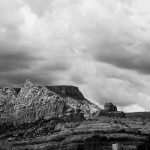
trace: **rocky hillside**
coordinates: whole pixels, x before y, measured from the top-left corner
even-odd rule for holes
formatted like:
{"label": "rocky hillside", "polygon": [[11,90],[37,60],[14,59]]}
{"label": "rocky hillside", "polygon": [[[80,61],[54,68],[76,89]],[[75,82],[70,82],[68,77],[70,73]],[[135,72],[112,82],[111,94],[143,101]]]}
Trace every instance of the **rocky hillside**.
{"label": "rocky hillside", "polygon": [[126,117],[129,118],[136,120],[150,121],[150,112],[129,112],[131,113],[126,113]]}
{"label": "rocky hillside", "polygon": [[116,108],[111,104],[107,104],[106,110],[102,110],[97,106],[93,104],[86,99],[84,97],[77,87],[71,86],[58,86],[48,87],[36,85],[28,80],[19,88],[1,88],[0,91],[0,150],[70,150],[93,150],[97,149],[110,150],[112,149],[112,144],[117,143],[121,144],[124,150],[134,150],[141,149],[141,145],[148,149],[149,149],[150,137],[150,122],[143,122],[130,120],[126,118],[119,118],[125,115],[117,111],[117,106]]}
{"label": "rocky hillside", "polygon": [[12,88],[0,88],[0,123],[6,122],[10,122],[13,121],[14,111],[14,106],[17,96],[17,95],[16,91]]}
{"label": "rocky hillside", "polygon": [[37,121],[40,119],[48,119],[52,117],[56,117],[69,119],[69,118],[73,120],[87,118],[92,115],[99,114],[100,110],[99,107],[93,104],[84,98],[84,97],[77,87],[69,86],[65,86],[47,87],[36,85],[31,82],[28,80],[21,86],[20,90],[19,88],[2,88],[0,92],[0,102],[1,114],[0,119],[2,123],[6,122],[10,122],[12,121],[16,124],[29,123]]}
{"label": "rocky hillside", "polygon": [[[67,85],[60,85],[56,86],[44,86],[51,91],[52,91],[58,95],[62,97],[70,97],[78,100],[82,100],[85,99],[83,95],[79,90],[78,87]],[[18,94],[20,92],[21,88],[13,88],[16,92]]]}
{"label": "rocky hillside", "polygon": [[46,88],[48,88],[50,90],[54,92],[62,97],[70,97],[78,100],[82,100],[85,99],[83,95],[79,90],[78,87],[73,86],[61,85],[59,86],[46,86]]}
{"label": "rocky hillside", "polygon": [[112,103],[105,103],[104,108],[104,110],[101,110],[99,114],[99,116],[106,116],[110,117],[125,118],[126,116],[126,114],[122,111],[117,111],[117,106],[116,106]]}
{"label": "rocky hillside", "polygon": [[0,149],[3,150],[62,150],[112,150],[112,144],[117,143],[121,145],[123,150],[145,150],[150,148],[150,132],[149,128],[150,126],[150,122],[145,123],[141,122],[134,121],[127,119],[117,119],[106,117],[100,117],[99,119],[93,120],[78,121],[74,122],[61,119],[56,119],[58,118],[47,120],[41,119],[35,122],[26,124],[17,125],[15,126],[10,124],[9,126],[7,125],[0,126]]}

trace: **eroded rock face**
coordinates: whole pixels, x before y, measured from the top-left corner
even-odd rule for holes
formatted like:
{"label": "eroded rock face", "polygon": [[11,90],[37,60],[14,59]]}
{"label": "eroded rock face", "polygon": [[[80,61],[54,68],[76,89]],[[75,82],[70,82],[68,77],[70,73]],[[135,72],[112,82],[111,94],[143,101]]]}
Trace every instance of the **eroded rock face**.
{"label": "eroded rock face", "polygon": [[[71,93],[69,90],[73,91],[71,97],[69,97],[64,91],[65,96],[61,96],[57,94],[45,87],[36,85],[27,80],[21,88],[22,89],[16,88],[12,89],[14,88],[3,89],[0,91],[1,111],[1,118],[6,118],[2,121],[7,122],[8,120],[12,120],[15,124],[29,123],[34,122],[40,119],[49,119],[53,117],[66,118],[66,120],[70,121],[74,120],[75,121],[80,121],[85,119],[83,118],[87,118],[92,115],[98,115],[100,110],[99,107],[93,104],[84,98],[84,97],[81,92],[79,92],[78,88],[70,87],[65,88]],[[75,94],[76,96],[72,96],[74,91],[76,91]],[[76,99],[72,98],[72,97],[77,97],[81,99]],[[69,110],[73,110],[71,113],[67,111]],[[59,86],[58,91],[61,91]],[[62,91],[63,91],[62,85],[61,87]]]}
{"label": "eroded rock face", "polygon": [[36,121],[40,119],[50,117],[55,117],[59,115],[59,114],[63,114],[65,111],[66,107],[64,99],[57,95],[53,92],[44,87],[35,85],[28,80],[27,80],[23,86],[22,86],[20,91],[17,97],[15,104],[15,116],[17,119],[16,121],[19,123],[28,123]]}
{"label": "eroded rock face", "polygon": [[0,88],[0,123],[7,122],[11,122],[13,120],[14,106],[15,101],[17,96],[17,94],[13,88]]}
{"label": "eroded rock face", "polygon": [[117,111],[117,107],[111,103],[105,103],[104,108],[106,111],[115,112]]}
{"label": "eroded rock face", "polygon": [[84,114],[85,118],[89,118],[89,117],[94,115],[98,115],[100,111],[100,108],[97,106],[88,101],[89,100],[84,99],[81,101],[79,101],[75,99],[68,97],[66,97],[65,100],[66,104],[75,110],[80,109],[83,114]]}
{"label": "eroded rock face", "polygon": [[[51,91],[52,91],[58,95],[62,97],[70,97],[76,99],[81,100],[85,99],[83,95],[79,90],[78,87],[66,85],[60,85],[56,86],[44,86]],[[13,89],[17,92],[15,93],[19,93],[21,89],[19,88],[15,88]]]}

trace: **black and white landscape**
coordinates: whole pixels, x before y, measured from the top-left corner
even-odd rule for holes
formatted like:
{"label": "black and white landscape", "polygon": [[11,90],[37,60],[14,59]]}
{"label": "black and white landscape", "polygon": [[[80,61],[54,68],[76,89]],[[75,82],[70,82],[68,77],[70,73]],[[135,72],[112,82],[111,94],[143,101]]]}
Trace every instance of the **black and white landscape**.
{"label": "black and white landscape", "polygon": [[[147,150],[149,141],[150,133],[149,129],[150,125],[150,44],[150,2],[146,0],[41,0],[0,0],[0,104],[0,143],[1,149],[14,149],[18,150],[23,149],[33,149],[60,150],[87,149],[91,150],[96,149],[112,149],[112,144],[118,143],[123,144],[122,149],[135,149],[142,144],[147,145]],[[142,150],[142,147],[137,148]]]}
{"label": "black and white landscape", "polygon": [[73,86],[59,85],[61,86],[42,86],[34,84],[27,79],[21,87],[15,88],[9,87],[0,89],[0,101],[1,99],[0,108],[0,148],[3,150],[44,150],[90,150],[101,149],[105,150],[112,149],[112,147],[121,146],[121,149],[132,150],[141,149],[141,145],[145,150],[150,147],[149,143],[150,133],[149,126],[150,128],[150,117],[143,113],[138,113],[142,116],[138,116],[133,113],[129,114],[125,114],[124,112],[118,111],[116,106],[111,103],[106,103],[103,109],[100,109],[99,107],[87,100],[77,87]]}

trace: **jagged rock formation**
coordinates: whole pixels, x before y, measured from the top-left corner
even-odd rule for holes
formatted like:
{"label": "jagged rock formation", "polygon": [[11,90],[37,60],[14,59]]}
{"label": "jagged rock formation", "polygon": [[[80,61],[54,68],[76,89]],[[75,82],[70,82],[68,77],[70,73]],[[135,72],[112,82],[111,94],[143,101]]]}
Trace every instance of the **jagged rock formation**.
{"label": "jagged rock formation", "polygon": [[0,88],[0,123],[7,122],[11,122],[13,120],[14,106],[15,101],[17,96],[17,94],[13,88],[10,88],[6,87],[4,88]]}
{"label": "jagged rock formation", "polygon": [[105,103],[104,108],[106,111],[115,112],[117,111],[117,107],[114,105],[112,104],[114,103]]}
{"label": "jagged rock formation", "polygon": [[[70,97],[78,100],[82,100],[85,99],[83,95],[79,90],[78,87],[66,85],[60,85],[56,86],[44,86],[51,91],[52,91],[58,95],[62,97]],[[20,93],[21,88],[14,88],[14,89],[18,95],[19,91]]]}
{"label": "jagged rock formation", "polygon": [[78,87],[73,86],[69,86],[64,85],[60,86],[47,86],[45,87],[52,91],[61,96],[62,97],[70,97],[76,99],[81,100],[85,99],[83,95],[79,90]]}
{"label": "jagged rock formation", "polygon": [[[96,114],[98,115],[100,110],[99,107],[86,100],[82,94],[78,89],[77,87],[69,86],[61,86],[53,87],[53,91],[52,91],[45,87],[36,85],[27,80],[21,88],[22,89],[16,88],[12,89],[14,88],[3,89],[1,93],[0,93],[2,103],[1,105],[3,113],[1,113],[1,119],[5,117],[2,122],[6,122],[9,120],[13,120],[13,123],[17,124],[28,123],[34,122],[40,119],[49,119],[53,117],[66,118],[66,120],[70,120],[74,121],[83,120],[88,117]],[[58,96],[55,92],[59,93],[59,95]],[[10,107],[6,110],[5,107]],[[69,110],[73,110],[71,111],[69,113]],[[77,98],[79,99],[74,99]]]}
{"label": "jagged rock formation", "polygon": [[37,86],[32,83],[31,83],[28,79],[22,87],[18,95],[17,96],[14,108],[15,108],[15,118],[17,118],[16,122],[19,123],[28,123],[36,121],[43,118],[54,117],[55,117],[61,114],[63,115],[63,114],[67,108],[66,107],[64,99],[54,93],[55,92],[50,91],[46,88],[41,86]]}

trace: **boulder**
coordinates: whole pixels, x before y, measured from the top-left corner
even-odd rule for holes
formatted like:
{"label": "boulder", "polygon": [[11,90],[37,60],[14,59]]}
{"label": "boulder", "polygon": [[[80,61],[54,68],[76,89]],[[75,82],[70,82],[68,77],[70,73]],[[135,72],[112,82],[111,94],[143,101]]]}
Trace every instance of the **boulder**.
{"label": "boulder", "polygon": [[114,105],[112,104],[114,103],[105,103],[104,108],[106,111],[116,112],[117,111],[117,107]]}
{"label": "boulder", "polygon": [[114,105],[112,104],[114,103],[105,103],[104,108],[104,110],[102,110],[99,112],[99,116],[115,117],[120,118],[125,118],[126,116],[124,112],[122,111],[117,111],[117,107]]}

